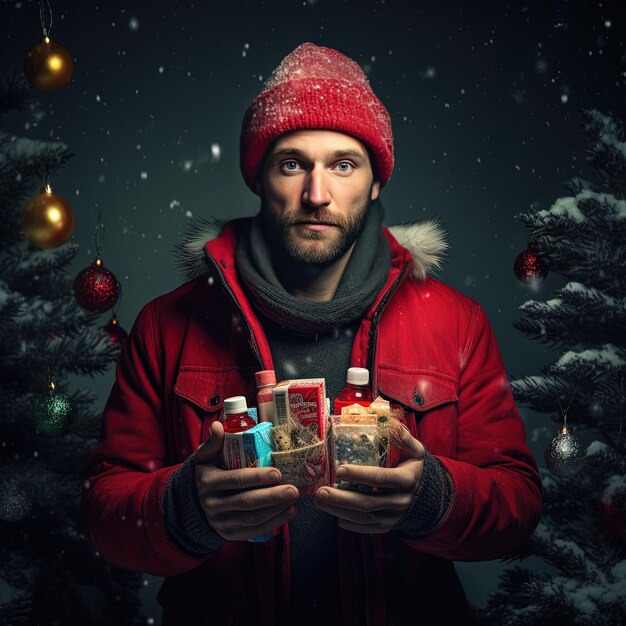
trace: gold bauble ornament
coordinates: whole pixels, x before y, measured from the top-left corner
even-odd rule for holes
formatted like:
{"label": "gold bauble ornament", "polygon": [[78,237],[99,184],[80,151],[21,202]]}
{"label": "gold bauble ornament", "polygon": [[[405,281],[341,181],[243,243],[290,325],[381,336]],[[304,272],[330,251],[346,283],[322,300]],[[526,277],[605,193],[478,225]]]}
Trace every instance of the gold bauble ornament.
{"label": "gold bauble ornament", "polygon": [[24,63],[24,73],[29,83],[35,88],[42,91],[55,91],[62,88],[71,80],[73,72],[73,61],[69,52],[62,46],[52,41],[45,35],[43,40],[28,53]]}
{"label": "gold bauble ornament", "polygon": [[40,194],[34,197],[22,210],[20,216],[20,225],[25,236],[32,245],[41,249],[56,248],[66,243],[72,235],[75,221],[73,212],[69,204],[53,193],[50,185],[45,185],[41,190]]}

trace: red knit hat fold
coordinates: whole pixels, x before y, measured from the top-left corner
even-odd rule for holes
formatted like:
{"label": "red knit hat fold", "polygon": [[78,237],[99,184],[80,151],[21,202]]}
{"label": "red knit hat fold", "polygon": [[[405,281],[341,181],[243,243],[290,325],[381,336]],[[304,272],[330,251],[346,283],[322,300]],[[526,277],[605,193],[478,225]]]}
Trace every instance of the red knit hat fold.
{"label": "red knit hat fold", "polygon": [[266,81],[263,89],[252,102],[244,117],[240,139],[240,165],[246,184],[256,193],[255,180],[265,152],[272,142],[281,135],[298,129],[326,129],[342,132],[361,140],[368,147],[373,158],[372,166],[375,177],[383,187],[390,178],[394,163],[391,121],[387,110],[373,92],[366,76],[357,63],[335,50],[304,43],[287,55]]}

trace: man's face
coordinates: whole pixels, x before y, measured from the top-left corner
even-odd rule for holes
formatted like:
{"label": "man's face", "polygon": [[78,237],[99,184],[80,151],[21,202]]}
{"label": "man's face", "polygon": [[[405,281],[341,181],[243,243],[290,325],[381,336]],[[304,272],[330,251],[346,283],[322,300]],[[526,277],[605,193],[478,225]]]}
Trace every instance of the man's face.
{"label": "man's face", "polygon": [[379,182],[373,182],[372,166],[364,144],[355,138],[339,132],[324,130],[300,130],[281,136],[268,150],[258,190],[262,198],[261,213],[267,234],[274,249],[301,263],[325,265],[331,264],[351,250],[360,232],[370,201],[378,198]]}

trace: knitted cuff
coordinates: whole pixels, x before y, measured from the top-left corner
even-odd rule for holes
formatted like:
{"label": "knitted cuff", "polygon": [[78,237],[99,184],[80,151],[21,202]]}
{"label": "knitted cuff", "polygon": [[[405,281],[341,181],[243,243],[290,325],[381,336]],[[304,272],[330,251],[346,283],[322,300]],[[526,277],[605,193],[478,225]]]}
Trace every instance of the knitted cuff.
{"label": "knitted cuff", "polygon": [[177,546],[188,555],[194,557],[205,557],[219,550],[227,541],[223,538],[209,525],[199,499],[196,487],[194,455],[190,455],[181,467],[173,472],[166,486],[164,494],[163,511],[166,532]]}
{"label": "knitted cuff", "polygon": [[421,538],[430,534],[436,527],[447,511],[451,503],[454,492],[452,481],[446,469],[436,458],[425,450],[423,474],[419,485],[416,491],[411,504],[405,514],[393,528],[411,539]]}

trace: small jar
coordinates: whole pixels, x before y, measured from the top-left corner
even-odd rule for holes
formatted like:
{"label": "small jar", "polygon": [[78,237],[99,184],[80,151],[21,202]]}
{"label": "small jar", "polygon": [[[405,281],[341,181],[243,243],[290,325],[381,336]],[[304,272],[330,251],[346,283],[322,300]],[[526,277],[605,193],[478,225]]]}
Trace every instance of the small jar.
{"label": "small jar", "polygon": [[225,433],[236,433],[244,431],[257,425],[253,418],[248,415],[246,398],[243,396],[233,396],[224,400],[224,419],[223,424]]}

